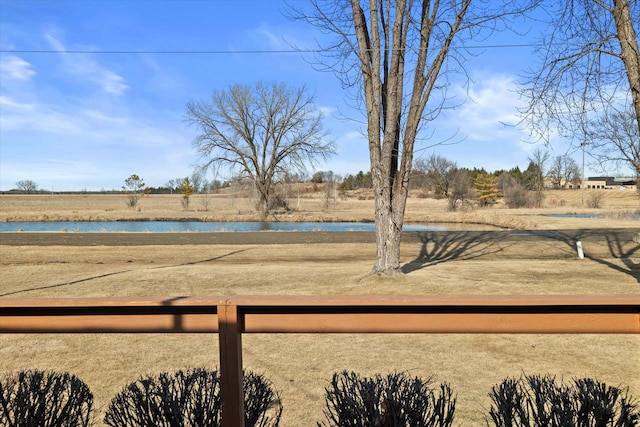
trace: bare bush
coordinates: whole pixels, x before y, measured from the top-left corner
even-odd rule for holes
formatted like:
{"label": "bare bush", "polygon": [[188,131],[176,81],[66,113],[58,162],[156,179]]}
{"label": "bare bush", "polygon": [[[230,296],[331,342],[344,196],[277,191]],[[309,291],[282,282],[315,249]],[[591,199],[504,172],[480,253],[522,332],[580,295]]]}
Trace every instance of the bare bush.
{"label": "bare bush", "polygon": [[591,193],[587,202],[588,207],[595,209],[597,209],[601,208],[604,200],[604,193],[600,191],[596,192]]}
{"label": "bare bush", "polygon": [[270,196],[268,206],[269,211],[280,210],[289,211],[290,209],[289,204],[287,200],[285,195],[281,193],[277,193]]}
{"label": "bare bush", "polygon": [[25,370],[15,373],[8,373],[0,376],[0,426],[27,426],[50,427],[70,426],[79,427],[94,425],[93,408],[93,396],[86,384],[78,378],[68,373],[58,373],[50,371],[30,370]]}
{"label": "bare bush", "polygon": [[[105,414],[104,423],[109,426],[187,426],[191,427],[222,426],[220,384],[220,374],[215,370],[208,370],[201,367],[186,371],[179,370],[173,374],[162,373],[157,376],[143,377],[127,386],[113,398]],[[244,422],[247,427],[259,427],[278,426],[283,409],[278,396],[272,388],[271,384],[264,376],[245,371],[243,379],[244,403]]]}
{"label": "bare bush", "polygon": [[207,193],[205,193],[203,198],[200,199],[200,203],[202,207],[203,207],[205,211],[208,211],[210,201]]}
{"label": "bare bush", "polygon": [[452,425],[454,417],[456,400],[448,384],[441,384],[437,393],[431,386],[431,379],[411,378],[406,373],[395,373],[384,376],[376,375],[370,378],[362,377],[353,372],[334,373],[330,386],[325,389],[326,408],[324,412],[327,422],[317,424],[321,426],[358,427],[373,426],[410,426],[414,427],[439,426],[443,427]]}
{"label": "bare bush", "polygon": [[490,395],[492,402],[489,415],[495,427],[522,426],[611,426],[627,427],[636,426],[640,420],[640,412],[637,405],[627,392],[615,387],[611,387],[590,378],[576,379],[570,384],[558,383],[555,378],[548,376],[522,376],[518,379],[507,378],[500,384],[492,388]]}
{"label": "bare bush", "polygon": [[535,203],[529,191],[525,187],[518,183],[513,182],[504,188],[504,200],[509,208],[521,208],[532,207]]}

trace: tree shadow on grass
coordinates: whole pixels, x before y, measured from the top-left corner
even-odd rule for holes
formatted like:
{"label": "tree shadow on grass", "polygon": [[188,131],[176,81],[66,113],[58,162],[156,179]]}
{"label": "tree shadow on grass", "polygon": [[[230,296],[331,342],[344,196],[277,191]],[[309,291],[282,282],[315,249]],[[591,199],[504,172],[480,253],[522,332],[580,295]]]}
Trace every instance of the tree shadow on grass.
{"label": "tree shadow on grass", "polygon": [[[633,242],[633,230],[587,230],[533,230],[518,232],[497,232],[493,231],[481,232],[468,231],[450,232],[419,232],[418,236],[422,244],[420,252],[416,258],[402,266],[402,272],[409,273],[430,266],[458,259],[468,260],[498,253],[507,248],[508,244],[522,243],[531,240],[539,242],[559,242],[566,245],[567,249],[562,256],[578,256],[576,245],[578,241],[583,242],[585,258],[632,277],[640,283],[640,260],[633,259],[640,254],[640,244]],[[610,261],[611,258],[620,260],[624,266]],[[537,256],[532,254],[532,259]]]}
{"label": "tree shadow on grass", "polygon": [[[537,234],[565,243],[575,250],[577,242],[580,241],[584,243],[584,257],[590,260],[610,268],[614,270],[631,276],[640,284],[640,262],[636,262],[633,258],[640,250],[640,245],[632,240],[629,231],[610,230],[604,232],[600,230],[578,230],[574,232],[562,231],[550,231],[540,232]],[[608,250],[607,257],[618,259],[624,264],[624,267],[607,260],[596,252],[590,252],[589,244],[596,244],[604,242]]]}
{"label": "tree shadow on grass", "polygon": [[208,259],[187,262],[178,264],[160,266],[149,268],[144,268],[140,270],[133,269],[129,269],[106,273],[79,279],[67,282],[24,289],[8,292],[0,294],[0,297],[10,296],[28,292],[64,287],[86,282],[107,277],[126,273],[134,271],[163,269],[177,267],[199,264],[214,261],[242,252],[246,251],[246,249],[242,249]]}
{"label": "tree shadow on grass", "polygon": [[401,267],[402,272],[406,274],[415,271],[444,262],[460,259],[465,259],[465,260],[477,258],[491,254],[499,253],[503,248],[502,244],[506,234],[489,231],[485,232],[469,231],[459,231],[443,232],[429,231],[427,232],[419,232],[418,236],[421,242],[421,248],[418,256]]}
{"label": "tree shadow on grass", "polygon": [[593,260],[623,273],[629,274],[640,283],[640,262],[635,262],[632,258],[640,249],[640,244],[636,244],[629,248],[623,248],[623,243],[615,236],[606,236],[607,243],[611,254],[614,258],[619,258],[626,267],[626,269],[602,259],[598,259],[590,257],[588,258]]}

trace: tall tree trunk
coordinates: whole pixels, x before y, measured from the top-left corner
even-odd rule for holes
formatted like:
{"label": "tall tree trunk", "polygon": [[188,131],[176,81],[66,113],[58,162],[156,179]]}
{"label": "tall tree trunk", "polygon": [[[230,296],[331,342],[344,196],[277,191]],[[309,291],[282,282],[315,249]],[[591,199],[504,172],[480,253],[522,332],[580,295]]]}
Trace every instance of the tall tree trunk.
{"label": "tall tree trunk", "polygon": [[628,78],[637,122],[640,127],[640,51],[637,36],[633,26],[630,11],[630,6],[628,0],[614,0],[614,9],[613,13],[621,48],[621,58],[625,66],[626,74]]}
{"label": "tall tree trunk", "polygon": [[260,216],[260,221],[264,221],[267,219],[269,210],[269,198],[270,188],[267,183],[256,182],[256,188],[258,195],[258,200],[256,203],[256,209]]}
{"label": "tall tree trunk", "polygon": [[[388,184],[386,190],[384,187],[384,180],[376,180],[374,173],[374,191],[378,191],[375,200],[376,251],[376,261],[372,270],[372,274],[396,275],[401,273],[400,256],[400,251],[404,214],[408,193],[405,186],[401,191],[395,192],[390,191],[391,187]],[[382,186],[375,184],[375,180],[382,184]]]}
{"label": "tall tree trunk", "polygon": [[400,262],[400,243],[402,230],[394,220],[393,214],[388,207],[384,206],[378,207],[379,199],[376,203],[376,261],[372,270],[373,274],[395,275],[401,273]]}
{"label": "tall tree trunk", "polygon": [[259,214],[260,220],[261,221],[266,221],[266,220],[268,216],[268,202],[261,194],[257,203],[256,208]]}

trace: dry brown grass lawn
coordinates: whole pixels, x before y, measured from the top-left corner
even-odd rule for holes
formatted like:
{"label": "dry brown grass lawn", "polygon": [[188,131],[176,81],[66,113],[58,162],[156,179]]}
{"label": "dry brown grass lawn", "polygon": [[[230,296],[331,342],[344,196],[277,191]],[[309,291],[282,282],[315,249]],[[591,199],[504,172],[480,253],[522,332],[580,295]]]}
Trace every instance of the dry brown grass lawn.
{"label": "dry brown grass lawn", "polygon": [[[622,242],[628,258],[618,259],[605,247],[586,248],[598,256],[580,260],[569,245],[556,241],[489,242],[469,248],[456,256],[422,262],[417,259],[422,249],[420,243],[402,245],[403,262],[417,261],[406,275],[398,278],[367,276],[376,249],[370,244],[125,246],[113,247],[0,246],[0,298],[53,297],[152,296],[252,294],[314,295],[335,294],[558,294],[639,293],[638,243]],[[267,374],[281,394],[285,410],[282,426],[308,426],[322,418],[323,390],[333,372],[346,369],[368,374],[401,370],[420,376],[435,375],[435,382],[449,382],[458,395],[457,424],[484,425],[490,387],[506,377],[529,373],[548,373],[567,378],[589,376],[613,385],[629,386],[631,394],[640,399],[640,336],[634,335],[314,335],[247,335],[242,338],[245,367]],[[216,367],[218,363],[218,345],[215,335],[80,334],[76,335],[0,335],[0,371],[29,368],[51,369],[73,372],[89,384],[101,411],[116,392],[142,374],[198,366]],[[63,200],[42,200],[42,196],[0,196],[0,220],[43,217],[54,218],[180,217],[249,216],[242,211],[251,209],[249,201],[221,199],[216,210],[183,212],[176,196],[152,196],[142,201],[141,212],[128,211],[121,196],[71,196]],[[442,201],[411,199],[407,216],[415,221],[427,219],[510,224],[516,228],[565,229],[580,227],[622,228],[637,227],[637,220],[623,219],[614,213],[636,211],[638,199],[612,197],[599,212],[611,212],[609,219],[571,220],[540,217],[540,213],[586,212],[567,196],[580,196],[562,191],[563,206],[542,210],[512,211],[499,208],[455,215],[445,213]],[[320,199],[301,200],[305,210],[292,214],[307,219],[370,219],[371,201],[352,200],[339,203],[335,209],[325,210]],[[167,209],[168,200],[177,205]]]}

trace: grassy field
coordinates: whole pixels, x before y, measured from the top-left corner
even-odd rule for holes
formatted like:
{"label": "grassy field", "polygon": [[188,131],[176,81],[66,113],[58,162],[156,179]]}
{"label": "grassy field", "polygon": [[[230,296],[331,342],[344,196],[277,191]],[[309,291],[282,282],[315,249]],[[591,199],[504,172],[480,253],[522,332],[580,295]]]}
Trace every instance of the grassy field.
{"label": "grassy field", "polygon": [[[126,206],[127,196],[120,194],[75,194],[27,195],[0,194],[0,221],[94,221],[164,219],[190,219],[208,221],[254,221],[258,219],[253,200],[236,193],[220,193],[207,195],[192,195],[188,210],[182,207],[180,195],[149,195],[141,199],[137,207],[132,209]],[[640,211],[640,199],[635,191],[627,190],[585,190],[584,194],[578,190],[551,190],[546,193],[543,209],[508,209],[502,203],[493,207],[453,213],[447,211],[447,203],[442,199],[409,197],[404,222],[448,222],[494,224],[518,229],[545,228],[557,229],[583,227],[601,227],[604,223],[603,219],[617,220],[610,225],[617,227],[635,227],[636,221],[625,221],[625,215]],[[291,191],[288,200],[290,210],[276,213],[268,218],[273,221],[373,221],[373,200],[369,193],[356,193],[327,201],[322,191],[313,192],[310,188],[302,188],[299,193]],[[576,223],[569,218],[551,219],[540,216],[549,213],[569,214],[580,213],[592,213],[606,217],[594,222],[582,220]],[[587,208],[589,200],[597,194],[602,195],[602,206],[598,209]]]}
{"label": "grassy field", "polygon": [[[402,257],[409,273],[397,278],[369,276],[376,248],[370,244],[287,244],[285,232],[281,243],[270,245],[101,246],[93,247],[0,245],[0,298],[217,295],[254,294],[266,295],[387,294],[638,294],[640,288],[639,245],[632,241],[619,242],[619,248],[604,244],[584,247],[590,257],[577,259],[574,248],[562,241],[520,242],[485,241],[466,246],[453,239],[424,246],[419,243],[403,244]],[[279,334],[243,336],[244,366],[267,375],[280,393],[284,404],[283,426],[309,426],[322,419],[323,392],[333,372],[348,369],[367,374],[402,371],[450,383],[458,398],[456,425],[485,425],[489,389],[506,377],[546,372],[566,379],[589,376],[613,385],[628,386],[632,395],[640,399],[640,335],[428,335]],[[28,368],[53,369],[72,372],[87,382],[94,393],[98,410],[103,410],[112,396],[140,375],[197,366],[215,367],[218,363],[217,337],[206,335],[103,334],[69,335],[0,335],[0,371]],[[581,228],[637,228],[638,221],[625,217],[640,207],[635,192],[608,191],[601,210],[582,209],[580,191],[548,193],[544,209],[511,210],[500,207],[456,214],[447,213],[443,200],[410,199],[406,218],[412,222],[451,222],[499,225],[517,229],[566,230]],[[207,208],[194,196],[189,212],[182,209],[178,196],[150,196],[142,200],[138,211],[126,209],[123,195],[26,196],[0,195],[0,221],[27,219],[89,219],[150,218],[252,219],[252,201],[238,197],[209,196]],[[294,197],[290,204],[298,210],[278,215],[278,219],[319,220],[359,220],[372,218],[372,201],[353,198],[326,207],[320,195],[306,194],[299,201]],[[604,216],[591,219],[545,217],[544,213],[598,213]]]}

